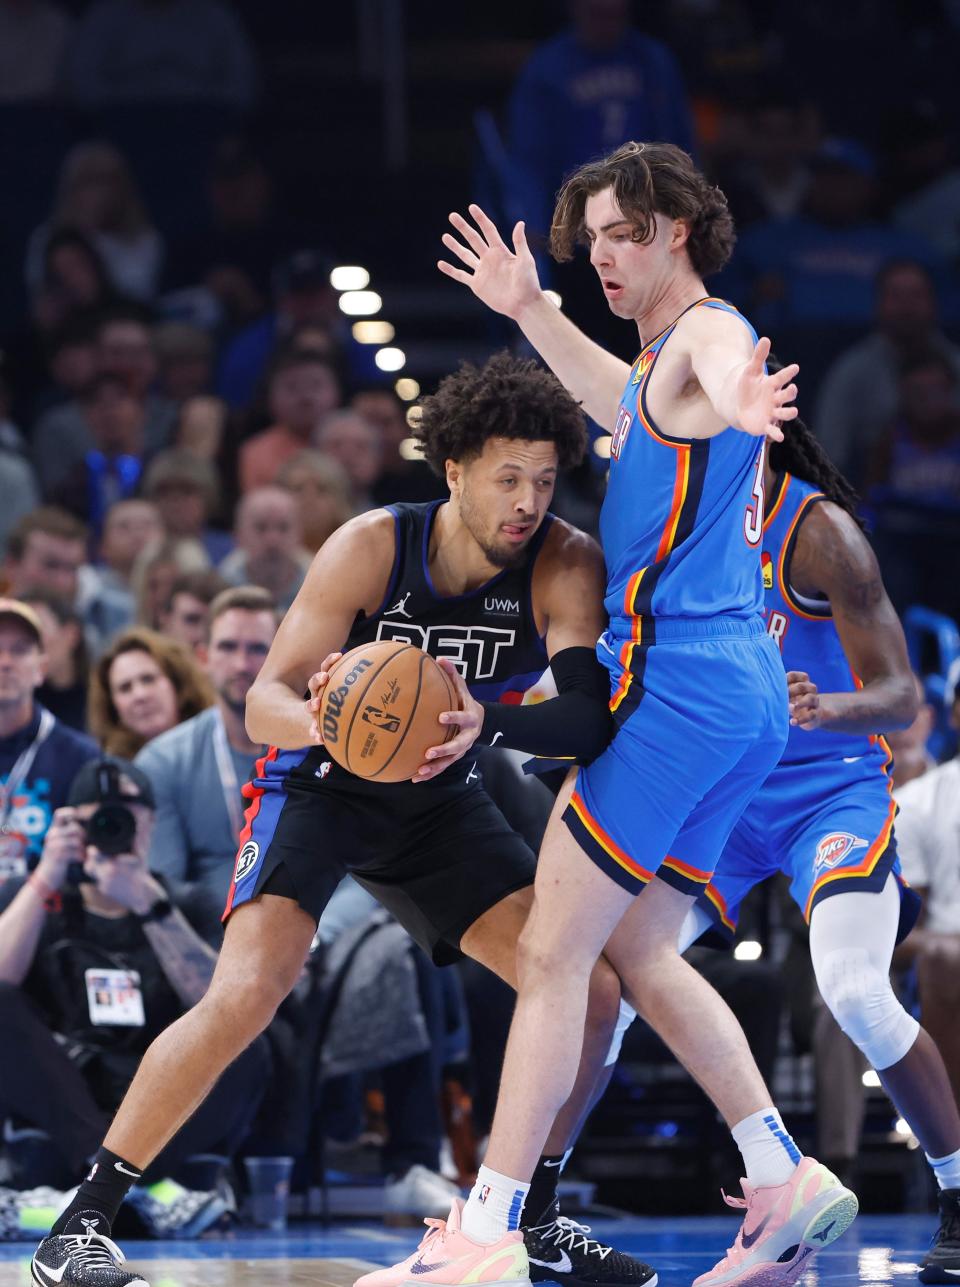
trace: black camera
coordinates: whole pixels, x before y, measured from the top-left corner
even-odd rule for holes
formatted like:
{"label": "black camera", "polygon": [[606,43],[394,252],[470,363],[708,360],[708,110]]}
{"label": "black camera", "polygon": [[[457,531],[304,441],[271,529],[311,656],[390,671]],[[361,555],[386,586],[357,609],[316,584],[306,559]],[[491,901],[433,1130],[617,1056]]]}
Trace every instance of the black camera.
{"label": "black camera", "polygon": [[133,851],[136,832],[136,819],[131,809],[120,803],[104,803],[83,823],[86,843],[94,847],[103,855],[112,857]]}

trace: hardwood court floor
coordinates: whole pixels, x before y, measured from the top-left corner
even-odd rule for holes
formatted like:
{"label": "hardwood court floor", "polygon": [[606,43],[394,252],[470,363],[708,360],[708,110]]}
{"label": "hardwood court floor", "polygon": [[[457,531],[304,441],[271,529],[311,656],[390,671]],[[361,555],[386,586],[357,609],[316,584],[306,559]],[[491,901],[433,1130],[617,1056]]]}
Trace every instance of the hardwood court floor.
{"label": "hardwood court floor", "polygon": [[[242,1230],[193,1242],[124,1242],[129,1264],[141,1271],[152,1287],[351,1287],[355,1278],[376,1265],[392,1264],[411,1252],[419,1236],[416,1230],[387,1230],[378,1225],[357,1222],[333,1225],[328,1229],[294,1222],[285,1235]],[[844,1237],[820,1255],[802,1279],[800,1287],[904,1287],[916,1281],[916,1265],[936,1227],[933,1216],[861,1216]],[[709,1217],[667,1220],[643,1218],[599,1219],[592,1223],[593,1235],[651,1263],[659,1272],[659,1287],[688,1287],[693,1278],[715,1264],[736,1232],[736,1218]],[[28,1287],[30,1244],[0,1244],[0,1287]]]}

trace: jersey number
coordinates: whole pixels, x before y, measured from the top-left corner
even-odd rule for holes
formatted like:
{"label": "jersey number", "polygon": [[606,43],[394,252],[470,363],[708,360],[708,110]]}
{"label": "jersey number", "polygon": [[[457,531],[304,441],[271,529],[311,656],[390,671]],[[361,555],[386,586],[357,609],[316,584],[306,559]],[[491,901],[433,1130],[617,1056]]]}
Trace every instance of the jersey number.
{"label": "jersey number", "polygon": [[747,543],[752,546],[756,546],[760,541],[762,534],[764,514],[764,470],[765,448],[761,447],[756,464],[756,471],[752,489],[753,502],[746,507],[744,518],[744,533]]}

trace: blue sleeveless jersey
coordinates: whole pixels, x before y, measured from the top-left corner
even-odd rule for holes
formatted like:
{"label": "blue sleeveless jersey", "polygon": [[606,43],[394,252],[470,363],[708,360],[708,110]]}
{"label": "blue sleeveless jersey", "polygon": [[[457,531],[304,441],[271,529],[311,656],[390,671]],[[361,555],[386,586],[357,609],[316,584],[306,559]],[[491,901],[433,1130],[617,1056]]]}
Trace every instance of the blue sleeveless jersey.
{"label": "blue sleeveless jersey", "polygon": [[[670,425],[656,426],[648,410],[646,389],[659,357],[677,322],[643,348],[629,375],[611,445],[610,479],[599,525],[608,571],[606,604],[612,639],[654,642],[657,618],[759,617],[763,607],[759,551],[762,519],[762,442],[734,429],[706,439],[668,438]],[[731,305],[711,297],[691,305],[725,311],[740,317],[756,341],[756,332]]]}
{"label": "blue sleeveless jersey", "polygon": [[[786,473],[777,478],[764,524],[761,557],[767,631],[779,646],[786,671],[796,670],[808,673],[821,692],[850,692],[861,685],[848,663],[827,600],[809,600],[799,595],[789,584],[790,564],[800,525],[813,506],[827,498],[813,486]],[[888,762],[890,753],[882,737],[815,729],[808,731],[792,726],[780,764],[875,757],[879,769]]]}

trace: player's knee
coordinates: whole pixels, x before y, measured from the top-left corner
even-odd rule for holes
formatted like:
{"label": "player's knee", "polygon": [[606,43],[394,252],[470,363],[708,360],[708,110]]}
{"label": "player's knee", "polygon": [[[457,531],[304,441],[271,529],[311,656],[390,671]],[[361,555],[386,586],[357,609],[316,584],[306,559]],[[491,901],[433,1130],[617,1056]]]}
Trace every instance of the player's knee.
{"label": "player's knee", "polygon": [[829,953],[817,969],[817,977],[822,997],[841,1028],[860,1049],[875,1069],[883,1071],[902,1060],[915,1042],[919,1029],[917,1021],[906,1012],[894,993],[889,978],[871,960],[868,952],[862,949],[844,949]]}
{"label": "player's knee", "polygon": [[571,982],[577,977],[582,977],[585,984],[595,962],[580,961],[574,951],[565,951],[561,938],[550,931],[543,921],[533,913],[520,935],[517,946],[517,970],[520,989],[527,990],[541,985],[553,988]]}
{"label": "player's knee", "polygon": [[216,1016],[217,1025],[223,1030],[232,1030],[245,1047],[270,1025],[277,1010],[292,988],[296,978],[290,979],[287,972],[276,962],[257,961],[240,970],[232,970],[221,979],[216,975],[200,1005],[204,1006]]}

